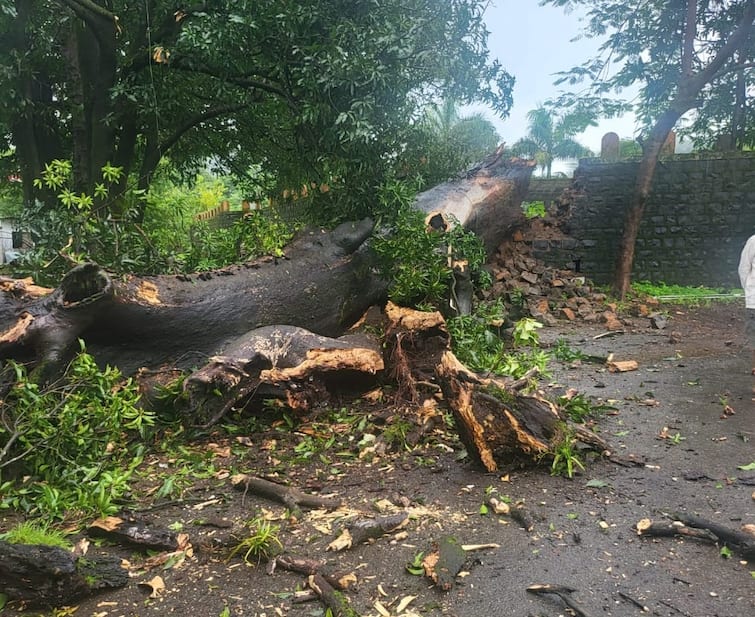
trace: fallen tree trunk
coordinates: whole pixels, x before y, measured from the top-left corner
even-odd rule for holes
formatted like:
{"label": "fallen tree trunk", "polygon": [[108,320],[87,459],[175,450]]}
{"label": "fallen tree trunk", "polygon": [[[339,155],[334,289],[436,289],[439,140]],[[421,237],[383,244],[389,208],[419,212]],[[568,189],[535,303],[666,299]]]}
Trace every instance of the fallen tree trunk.
{"label": "fallen tree trunk", "polygon": [[[339,336],[369,307],[385,299],[386,283],[374,274],[373,257],[368,240],[374,228],[371,220],[343,224],[333,231],[305,230],[286,248],[285,257],[266,259],[191,276],[113,276],[95,264],[84,264],[73,269],[55,290],[40,289],[17,281],[0,281],[0,359],[10,358],[36,361],[41,378],[54,375],[77,347],[76,340],[81,337],[98,361],[116,366],[128,375],[140,367],[178,366],[184,368],[204,363],[209,356],[217,354],[238,337],[262,326],[282,324],[301,327],[322,336]],[[463,177],[419,195],[416,207],[427,212],[444,212],[480,234],[490,251],[501,240],[501,236],[523,221],[520,205],[533,168],[527,163],[507,161],[498,153]]]}
{"label": "fallen tree trunk", "polygon": [[371,220],[342,225],[331,232],[306,231],[287,247],[285,258],[270,258],[189,277],[185,276],[112,277],[96,264],[85,264],[74,268],[54,291],[40,298],[18,290],[6,295],[0,307],[0,357],[36,356],[48,374],[58,368],[79,337],[85,337],[88,349],[100,360],[129,373],[141,366],[192,365],[216,352],[240,335],[266,324],[294,324],[325,335],[343,333],[369,306],[383,298],[386,285],[371,273],[371,255],[365,241],[374,229]]}
{"label": "fallen tree trunk", "polygon": [[98,590],[111,589],[125,586],[129,580],[129,572],[121,566],[121,560],[117,558],[92,558],[76,557],[72,553],[61,548],[43,545],[31,545],[13,544],[0,540],[0,590],[10,599],[41,606],[58,606],[71,603]]}
{"label": "fallen tree trunk", "polygon": [[415,207],[428,214],[428,219],[437,214],[456,221],[466,229],[475,233],[483,242],[488,254],[492,254],[507,235],[525,223],[526,219],[520,206],[528,191],[530,178],[536,162],[506,158],[501,148],[492,155],[458,178],[432,188],[419,194],[415,202]]}

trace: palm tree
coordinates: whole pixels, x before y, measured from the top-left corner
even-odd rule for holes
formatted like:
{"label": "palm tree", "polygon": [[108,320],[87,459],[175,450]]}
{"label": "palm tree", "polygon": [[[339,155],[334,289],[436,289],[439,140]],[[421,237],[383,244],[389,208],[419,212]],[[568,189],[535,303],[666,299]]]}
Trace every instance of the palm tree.
{"label": "palm tree", "polygon": [[459,115],[457,102],[449,99],[444,99],[438,103],[427,106],[417,125],[418,133],[418,143],[407,147],[410,157],[423,163],[415,170],[421,174],[429,186],[444,181],[493,152],[500,142],[500,137],[492,122],[479,113],[463,116]]}
{"label": "palm tree", "polygon": [[588,126],[596,126],[593,118],[583,113],[573,113],[556,117],[545,107],[541,105],[527,113],[529,128],[528,135],[512,145],[512,153],[516,155],[534,159],[540,167],[544,168],[547,179],[551,177],[552,164],[555,159],[576,158],[593,155],[591,151],[577,142],[573,136],[583,131]]}

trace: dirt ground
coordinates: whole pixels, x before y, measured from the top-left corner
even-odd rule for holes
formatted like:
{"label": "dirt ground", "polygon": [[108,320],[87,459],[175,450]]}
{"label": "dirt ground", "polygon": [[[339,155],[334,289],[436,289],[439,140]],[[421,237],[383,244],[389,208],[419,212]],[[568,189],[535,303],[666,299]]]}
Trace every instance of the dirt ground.
{"label": "dirt ground", "polygon": [[[550,476],[548,466],[483,473],[466,458],[452,426],[441,426],[414,447],[404,445],[400,412],[380,402],[347,403],[348,412],[296,421],[293,427],[272,419],[235,425],[234,434],[220,432],[194,444],[187,452],[148,459],[141,482],[146,487],[166,470],[174,471],[177,489],[157,507],[150,503],[134,515],[154,525],[173,527],[189,535],[193,552],[180,563],[150,569],[139,552],[106,545],[90,547],[91,553],[119,554],[132,564],[133,579],[128,587],[86,599],[65,614],[89,617],[168,615],[306,617],[325,614],[320,601],[294,603],[294,592],[306,588],[306,575],[227,559],[229,526],[261,515],[280,527],[278,535],[286,554],[325,560],[327,570],[353,575],[354,583],[345,594],[357,615],[549,616],[569,614],[559,597],[528,594],[527,587],[534,584],[567,585],[587,616],[740,617],[755,615],[755,564],[723,556],[716,545],[691,539],[639,537],[633,527],[641,519],[664,520],[665,512],[688,512],[732,528],[755,523],[755,472],[738,469],[755,462],[755,411],[748,361],[741,348],[742,310],[738,303],[689,309],[668,307],[668,325],[660,330],[651,328],[648,319],[636,318],[621,333],[605,336],[600,326],[563,322],[540,332],[545,346],[563,338],[573,350],[639,362],[639,370],[613,374],[596,362],[552,363],[552,375],[541,384],[547,393],[573,388],[610,407],[593,425],[621,457],[637,462],[631,467],[591,456],[573,479]],[[305,491],[339,497],[344,505],[336,512],[306,511],[294,522],[282,504],[232,489],[229,476],[237,471],[271,477]],[[441,591],[425,576],[410,573],[406,566],[450,536],[463,545],[491,544],[469,552],[451,590]],[[407,525],[372,542],[341,551],[327,550],[345,519],[399,511],[410,513]],[[531,529],[486,505],[491,496],[523,507],[533,521]],[[142,583],[161,576],[166,588],[152,598]],[[203,465],[186,466],[191,455]],[[18,607],[8,606],[3,614],[16,614]]]}

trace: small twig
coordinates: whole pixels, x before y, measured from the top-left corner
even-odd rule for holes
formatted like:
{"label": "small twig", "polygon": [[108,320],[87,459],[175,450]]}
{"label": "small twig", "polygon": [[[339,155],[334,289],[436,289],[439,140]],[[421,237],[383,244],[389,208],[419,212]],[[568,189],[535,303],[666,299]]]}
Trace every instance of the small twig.
{"label": "small twig", "polygon": [[610,331],[602,333],[593,337],[593,340],[598,340],[604,338],[618,335],[622,334],[626,334],[624,330],[613,330],[615,331]]}
{"label": "small twig", "polygon": [[558,596],[566,606],[574,612],[577,617],[589,617],[582,607],[576,601],[571,598],[571,594],[577,589],[565,586],[545,584],[536,584],[528,587],[527,592],[537,595],[553,594]]}
{"label": "small twig", "polygon": [[618,594],[621,598],[631,603],[644,612],[648,612],[650,611],[649,607],[648,607],[638,600],[637,600],[624,592],[620,591],[619,590]]}
{"label": "small twig", "polygon": [[660,599],[662,600],[658,600],[659,603],[677,612],[685,617],[692,617],[692,615],[678,608],[667,601]]}

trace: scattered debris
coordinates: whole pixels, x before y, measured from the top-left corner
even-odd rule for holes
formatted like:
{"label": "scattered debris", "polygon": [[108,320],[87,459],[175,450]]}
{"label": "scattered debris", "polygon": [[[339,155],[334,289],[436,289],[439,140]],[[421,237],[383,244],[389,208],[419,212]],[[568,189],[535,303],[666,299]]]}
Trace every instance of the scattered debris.
{"label": "scattered debris", "polygon": [[396,514],[372,519],[362,519],[348,524],[334,540],[328,545],[327,550],[338,551],[350,548],[392,532],[405,526],[408,521],[409,516],[407,512],[401,512]]}
{"label": "scattered debris", "polygon": [[638,535],[658,537],[686,536],[722,545],[738,553],[745,559],[749,561],[755,561],[755,537],[744,531],[733,530],[690,514],[680,513],[670,514],[670,520],[661,522],[655,522],[650,519],[642,519],[636,525]]}
{"label": "scattered debris", "polygon": [[432,580],[438,588],[444,591],[448,591],[452,589],[457,575],[461,572],[466,560],[465,550],[455,537],[445,537],[439,541],[434,551],[425,556],[422,563],[426,576]]}

